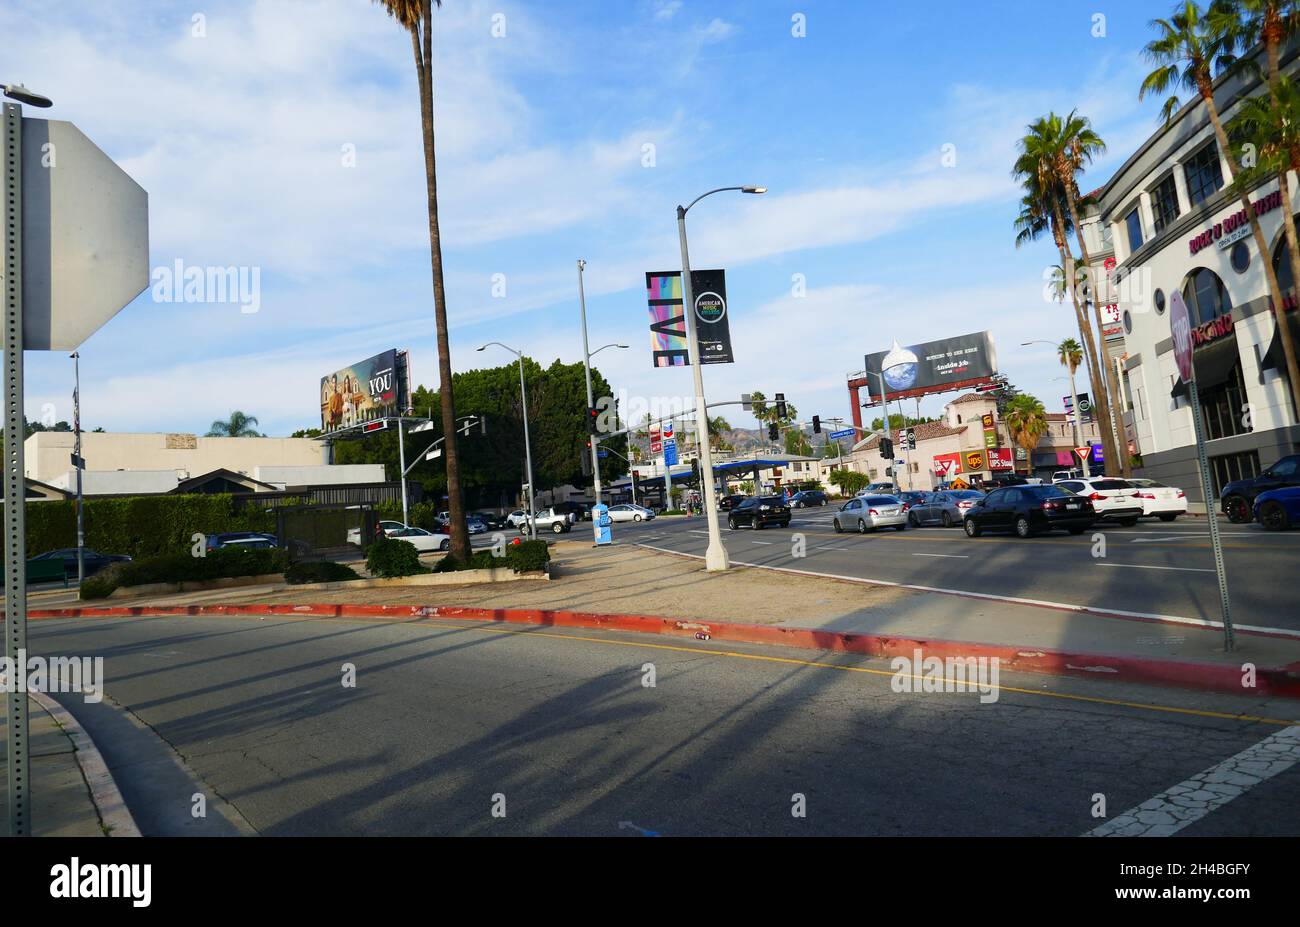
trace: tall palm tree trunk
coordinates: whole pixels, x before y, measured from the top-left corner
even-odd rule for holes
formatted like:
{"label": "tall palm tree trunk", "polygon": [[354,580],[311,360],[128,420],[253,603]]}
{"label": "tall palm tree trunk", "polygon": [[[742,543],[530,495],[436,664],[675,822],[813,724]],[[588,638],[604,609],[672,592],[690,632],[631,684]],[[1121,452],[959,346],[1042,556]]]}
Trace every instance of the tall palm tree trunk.
{"label": "tall palm tree trunk", "polygon": [[[1248,218],[1269,286],[1272,308],[1285,356],[1292,400],[1296,413],[1300,415],[1300,366],[1297,362],[1296,349],[1289,334],[1282,292],[1261,225],[1250,202],[1248,192],[1243,189],[1240,194],[1240,203]],[[1291,204],[1285,178],[1281,177],[1284,220],[1294,280],[1300,292],[1300,256],[1296,249],[1296,236]],[[1228,139],[1213,98],[1212,86],[1204,80],[1200,88],[1221,151],[1231,152]]]}
{"label": "tall palm tree trunk", "polygon": [[[1081,306],[1077,288],[1072,285],[1069,288],[1075,310],[1081,338],[1089,361],[1091,386],[1095,396],[1105,395],[1098,375],[1100,369],[1096,345],[1092,335],[1092,329],[1085,312]],[[1057,244],[1064,267],[1075,267],[1074,262],[1064,230],[1064,220],[1058,203],[1053,203],[1053,234]],[[1112,430],[1107,427],[1100,428],[1103,453],[1108,462],[1117,460]],[[1081,418],[1080,413],[1077,408],[1074,413]],[[1103,423],[1108,422],[1108,418],[1102,417]]]}
{"label": "tall palm tree trunk", "polygon": [[[1097,294],[1098,287],[1090,287],[1096,320],[1099,341],[1098,350],[1099,358],[1104,358],[1105,382],[1107,392],[1098,397],[1101,401],[1098,407],[1098,417],[1103,424],[1103,430],[1109,429],[1117,445],[1116,449],[1122,477],[1131,477],[1131,465],[1128,452],[1127,433],[1123,423],[1122,412],[1119,406],[1120,388],[1115,369],[1105,351],[1104,323]],[[1073,182],[1065,184],[1067,205],[1081,251],[1081,257],[1091,279],[1092,263],[1086,246],[1073,189]]]}
{"label": "tall palm tree trunk", "polygon": [[438,211],[432,77],[432,19],[431,0],[423,0],[423,48],[416,30],[412,29],[412,43],[417,68],[426,172],[432,280],[439,369],[439,393],[444,440],[443,451],[447,477],[448,511],[450,518],[450,555],[459,560],[467,560],[471,552],[467,524],[464,516],[455,425],[455,413]]}

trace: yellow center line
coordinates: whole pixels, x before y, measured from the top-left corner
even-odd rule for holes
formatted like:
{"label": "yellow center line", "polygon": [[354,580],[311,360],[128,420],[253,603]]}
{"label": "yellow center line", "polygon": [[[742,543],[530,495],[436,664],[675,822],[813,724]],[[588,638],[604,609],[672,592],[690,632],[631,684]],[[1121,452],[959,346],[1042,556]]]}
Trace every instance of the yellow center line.
{"label": "yellow center line", "polygon": [[[690,653],[824,669],[830,669],[891,677],[901,675],[893,671],[788,657],[780,657],[732,651],[721,651],[698,647],[623,640],[541,631],[454,624],[451,620],[433,617],[425,620],[436,621],[460,629],[501,634],[538,636],[555,639],[586,642],[607,645]],[[1207,718],[1254,722],[1282,726],[1294,726],[1298,721],[1161,705],[1123,700],[1030,689],[1012,686],[988,685],[979,688],[1088,703]],[[932,678],[911,674],[904,674],[913,679]]]}

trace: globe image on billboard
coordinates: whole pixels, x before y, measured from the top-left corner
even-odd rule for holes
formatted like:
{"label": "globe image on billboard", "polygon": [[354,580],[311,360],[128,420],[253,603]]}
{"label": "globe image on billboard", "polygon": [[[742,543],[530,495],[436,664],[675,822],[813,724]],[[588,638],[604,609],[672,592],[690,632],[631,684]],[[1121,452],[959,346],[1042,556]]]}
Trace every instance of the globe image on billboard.
{"label": "globe image on billboard", "polygon": [[912,351],[903,348],[895,341],[892,348],[884,357],[881,364],[883,378],[889,387],[895,390],[902,390],[910,388],[915,384],[918,372],[917,357]]}

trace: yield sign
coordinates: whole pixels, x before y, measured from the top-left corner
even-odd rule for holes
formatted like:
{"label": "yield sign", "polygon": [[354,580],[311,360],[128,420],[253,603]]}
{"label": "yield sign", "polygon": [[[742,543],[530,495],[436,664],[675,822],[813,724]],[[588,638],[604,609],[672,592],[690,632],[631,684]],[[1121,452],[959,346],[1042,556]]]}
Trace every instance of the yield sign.
{"label": "yield sign", "polygon": [[1085,447],[1078,447],[1074,448],[1075,454],[1080,457],[1081,462],[1086,462],[1092,452],[1092,448],[1090,445]]}
{"label": "yield sign", "polygon": [[23,274],[24,347],[28,350],[73,350],[148,286],[148,196],[144,190],[70,122],[26,118],[22,119]]}
{"label": "yield sign", "polygon": [[947,475],[954,461],[947,459],[942,460],[936,460],[935,465],[936,471],[941,475]]}

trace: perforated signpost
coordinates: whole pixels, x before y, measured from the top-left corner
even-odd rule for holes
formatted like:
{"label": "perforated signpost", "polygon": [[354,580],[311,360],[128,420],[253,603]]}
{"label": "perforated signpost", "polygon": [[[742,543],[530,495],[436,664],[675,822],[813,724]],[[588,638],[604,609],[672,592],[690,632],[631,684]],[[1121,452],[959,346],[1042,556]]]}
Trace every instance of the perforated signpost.
{"label": "perforated signpost", "polygon": [[[26,649],[26,578],[23,377],[23,350],[73,350],[148,286],[148,194],[70,122],[25,118],[20,105],[5,102],[0,128],[4,165],[4,419],[5,653],[13,667]],[[28,740],[27,691],[6,692],[8,727],[8,804],[10,836],[27,836],[32,833]],[[48,100],[5,86],[7,96],[47,106]]]}
{"label": "perforated signpost", "polygon": [[1171,331],[1176,363],[1181,380],[1188,388],[1198,459],[1198,465],[1221,601],[1225,651],[1234,651],[1234,639],[1224,559],[1205,446],[1204,431],[1193,360],[1193,342],[1189,310],[1180,292],[1173,289],[1168,299]]}

